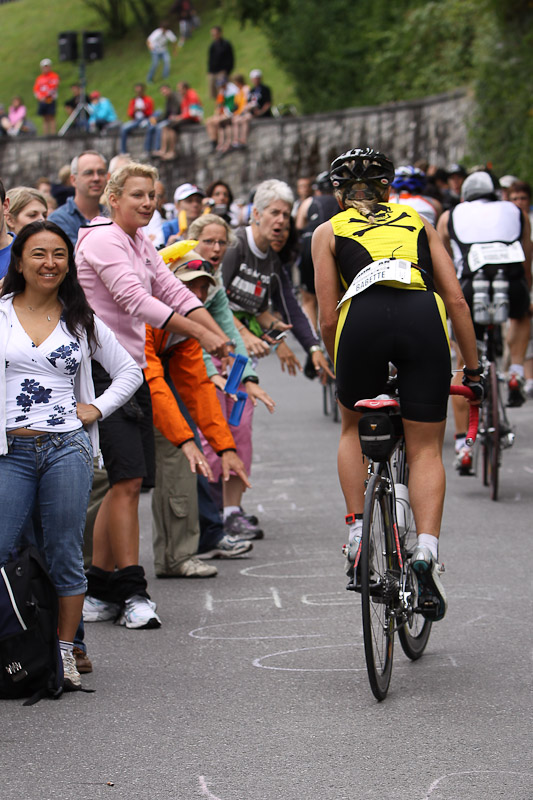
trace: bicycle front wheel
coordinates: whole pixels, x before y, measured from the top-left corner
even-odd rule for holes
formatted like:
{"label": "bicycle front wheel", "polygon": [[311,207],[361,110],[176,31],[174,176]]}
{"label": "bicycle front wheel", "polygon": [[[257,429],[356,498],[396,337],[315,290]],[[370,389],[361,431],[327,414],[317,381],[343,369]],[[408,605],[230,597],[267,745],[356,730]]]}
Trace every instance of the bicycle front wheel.
{"label": "bicycle front wheel", "polygon": [[482,408],[483,418],[483,479],[484,485],[490,485],[491,493],[491,499],[495,502],[498,498],[500,454],[500,425],[498,403],[498,378],[495,364],[490,362],[487,385],[487,396]]}
{"label": "bicycle front wheel", "polygon": [[366,491],[363,520],[362,547],[359,565],[361,581],[363,635],[367,669],[370,685],[374,696],[380,701],[386,697],[392,673],[394,634],[394,612],[395,582],[393,574],[394,560],[392,541],[393,536],[389,497],[386,493],[386,482],[380,474],[372,474]]}

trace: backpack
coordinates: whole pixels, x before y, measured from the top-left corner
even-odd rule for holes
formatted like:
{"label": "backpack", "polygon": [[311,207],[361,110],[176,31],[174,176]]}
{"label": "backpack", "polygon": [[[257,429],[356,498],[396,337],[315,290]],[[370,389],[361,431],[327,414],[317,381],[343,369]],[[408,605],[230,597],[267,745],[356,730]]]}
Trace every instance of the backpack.
{"label": "backpack", "polygon": [[32,705],[45,696],[56,699],[63,693],[63,667],[58,638],[58,616],[59,606],[57,593],[43,560],[35,547],[26,547],[21,549],[6,563],[0,568],[0,699],[29,698],[23,705]]}

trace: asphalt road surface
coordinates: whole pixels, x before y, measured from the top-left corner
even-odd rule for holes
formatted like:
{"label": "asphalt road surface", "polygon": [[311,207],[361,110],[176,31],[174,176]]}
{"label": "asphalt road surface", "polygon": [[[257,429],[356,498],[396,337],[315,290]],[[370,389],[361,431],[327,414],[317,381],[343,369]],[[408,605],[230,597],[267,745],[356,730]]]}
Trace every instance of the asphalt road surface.
{"label": "asphalt road surface", "polygon": [[0,702],[0,799],[5,800],[152,800],[497,800],[532,800],[533,784],[531,725],[531,534],[533,514],[533,401],[511,414],[518,434],[514,448],[504,453],[500,502],[492,503],[479,478],[461,478],[453,472],[451,428],[445,441],[448,487],[441,549],[450,608],[445,619],[434,626],[425,656],[415,664],[407,661],[397,643],[391,687],[386,701],[377,703],[370,691],[364,661],[359,597],[346,592],[341,546],[345,538],[344,511],[336,476],[336,448],[340,427],[322,413],[322,388],[304,378],[282,375],[275,355],[259,366],[263,384],[279,403],[273,418],[261,407],[256,412],[253,487],[245,497],[245,509],[259,515],[266,534],[245,560],[218,563],[219,576],[206,580],[155,580],[151,556],[149,495],[142,496],[142,558],[163,624],[161,630],[133,631],[106,623],[87,625],[87,640],[95,671],[83,679],[95,694],[71,694],[24,709],[19,701]]}

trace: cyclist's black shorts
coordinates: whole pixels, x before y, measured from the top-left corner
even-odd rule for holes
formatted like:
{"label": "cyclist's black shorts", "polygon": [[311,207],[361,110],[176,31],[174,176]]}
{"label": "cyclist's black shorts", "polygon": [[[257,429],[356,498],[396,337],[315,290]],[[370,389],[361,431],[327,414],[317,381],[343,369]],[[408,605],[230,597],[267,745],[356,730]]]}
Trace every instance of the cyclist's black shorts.
{"label": "cyclist's black shorts", "polygon": [[346,312],[341,309],[337,333],[336,376],[339,402],[351,411],[358,400],[374,397],[383,392],[388,378],[390,361],[397,368],[401,411],[403,418],[423,422],[440,422],[446,418],[447,406],[451,376],[451,362],[444,307],[441,298],[433,292],[401,289],[376,284],[345,302],[349,307]]}

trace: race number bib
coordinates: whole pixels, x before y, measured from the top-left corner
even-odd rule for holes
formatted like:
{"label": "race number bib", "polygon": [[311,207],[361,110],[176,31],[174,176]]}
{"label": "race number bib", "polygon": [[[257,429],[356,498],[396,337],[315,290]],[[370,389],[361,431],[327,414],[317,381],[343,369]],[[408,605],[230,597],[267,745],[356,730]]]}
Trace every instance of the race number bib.
{"label": "race number bib", "polygon": [[485,265],[492,264],[504,264],[519,263],[525,261],[525,255],[520,242],[517,241],[509,245],[501,242],[477,243],[472,245],[468,254],[468,265],[471,272],[475,272]]}
{"label": "race number bib", "polygon": [[367,266],[359,272],[338,304],[337,309],[347,300],[363,291],[374,284],[384,281],[394,281],[406,284],[411,284],[411,262],[404,260],[382,259]]}

